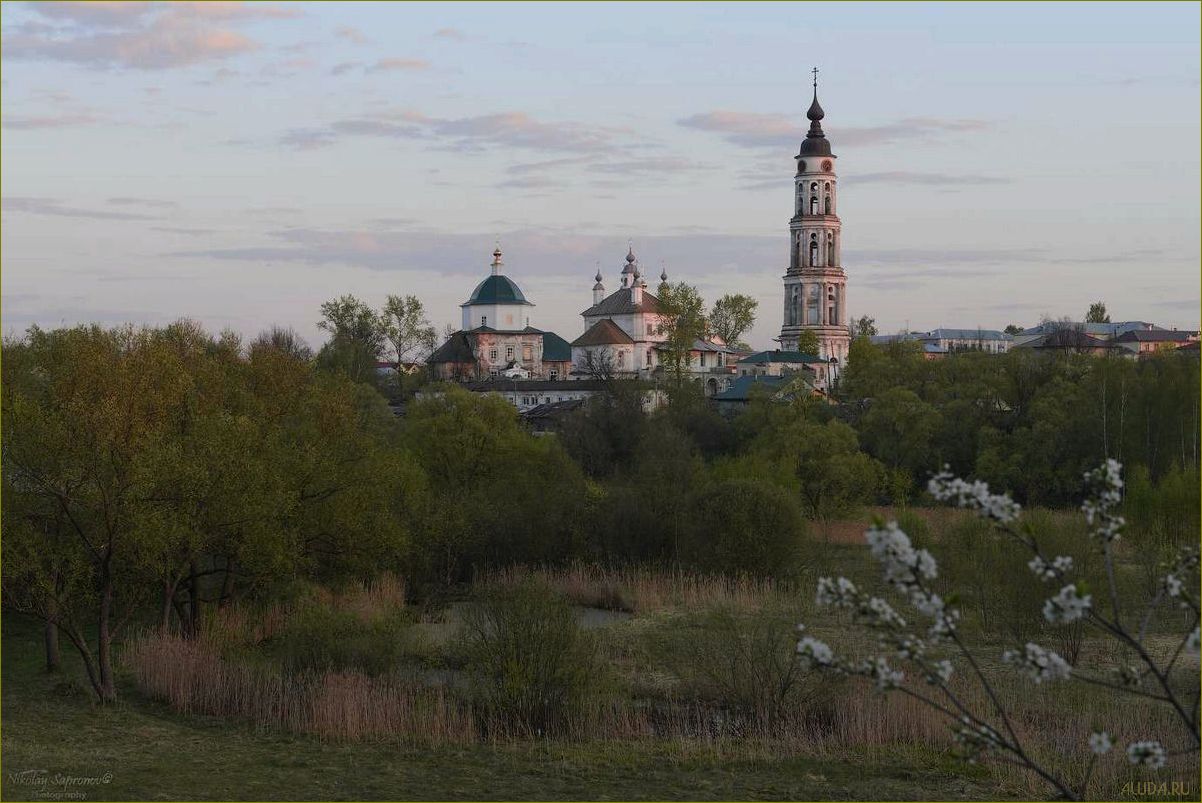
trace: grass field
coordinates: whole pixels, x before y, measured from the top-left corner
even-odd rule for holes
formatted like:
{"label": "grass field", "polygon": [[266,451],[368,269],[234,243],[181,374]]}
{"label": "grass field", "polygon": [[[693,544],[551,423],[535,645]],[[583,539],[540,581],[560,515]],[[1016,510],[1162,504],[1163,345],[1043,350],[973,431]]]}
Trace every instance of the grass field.
{"label": "grass field", "polygon": [[[385,744],[328,744],[317,739],[255,732],[251,727],[205,717],[183,717],[142,698],[127,683],[122,689],[122,702],[108,709],[96,707],[79,684],[78,665],[66,654],[68,667],[60,677],[43,673],[38,628],[29,621],[7,616],[3,623],[3,797],[7,800],[83,799],[88,800],[196,800],[489,799],[993,799],[999,792],[981,768],[968,768],[937,752],[915,749],[874,750],[819,758],[747,758],[665,744],[656,748],[608,743],[548,743],[425,750]],[[19,772],[41,770],[48,776],[103,777],[111,773],[110,783],[92,787],[36,786],[17,783]]]}
{"label": "grass field", "polygon": [[[575,606],[598,643],[611,691],[642,726],[624,731],[599,718],[556,738],[470,736],[418,747],[394,725],[385,737],[359,725],[346,739],[312,719],[255,723],[254,715],[211,717],[181,689],[175,660],[146,666],[163,669],[157,688],[121,661],[119,703],[105,708],[94,704],[78,659],[64,642],[62,672],[44,672],[40,624],[5,613],[2,623],[2,796],[9,800],[154,800],[531,799],[654,800],[826,799],[927,800],[1021,799],[1046,794],[1047,787],[1012,768],[966,764],[953,756],[945,722],[929,710],[849,684],[812,687],[800,699],[832,713],[790,725],[783,738],[750,731],[714,738],[659,726],[648,731],[651,715],[700,693],[707,703],[729,704],[739,689],[688,685],[688,660],[721,660],[730,642],[712,642],[708,653],[694,651],[695,642],[715,636],[705,612],[723,606],[757,622],[784,609],[784,637],[793,639],[790,623],[803,619],[824,639],[855,646],[847,619],[820,618],[811,601],[814,575],[837,571],[867,584],[876,572],[857,535],[863,524],[835,523],[816,534],[811,565],[798,583],[733,580],[641,570],[610,572],[587,566],[549,572],[511,571],[492,579],[512,583],[534,573]],[[291,642],[262,632],[285,626],[289,609],[229,609],[230,619],[212,620],[226,646],[205,667],[255,661],[267,668],[314,660],[306,649],[328,637],[333,648],[356,644],[368,653],[349,653],[355,661],[370,659],[382,641],[403,633],[401,652],[385,651],[358,676],[368,688],[401,663],[426,678],[463,675],[453,640],[457,603],[432,611],[408,609],[402,584],[344,593],[315,588],[321,611],[349,614],[335,629],[304,631]],[[1171,732],[1172,719],[1129,697],[1118,699],[1083,684],[1033,686],[1002,667],[996,657],[1031,625],[1021,599],[1004,595],[968,609],[965,630],[981,648],[1001,694],[1046,761],[1072,769],[1087,761],[1086,734],[1100,722],[1122,742]],[[1130,768],[1116,751],[1095,774],[1091,794],[1102,799],[1141,799],[1141,787],[1157,799],[1197,799],[1196,754],[1156,774]],[[977,568],[977,584],[1010,570],[982,551],[986,543],[974,529],[956,541],[961,516],[941,514],[913,522],[960,573]],[[1150,640],[1155,649],[1168,648],[1176,620],[1169,616]],[[1113,661],[1103,644],[1088,639],[1079,649],[1092,660]],[[216,689],[229,680],[209,673],[198,688]],[[326,711],[338,719],[347,698],[333,698]],[[1138,590],[1138,565],[1129,564],[1133,594]],[[243,702],[263,687],[249,684]],[[995,577],[992,594],[1007,587]],[[397,630],[371,628],[392,622]]]}

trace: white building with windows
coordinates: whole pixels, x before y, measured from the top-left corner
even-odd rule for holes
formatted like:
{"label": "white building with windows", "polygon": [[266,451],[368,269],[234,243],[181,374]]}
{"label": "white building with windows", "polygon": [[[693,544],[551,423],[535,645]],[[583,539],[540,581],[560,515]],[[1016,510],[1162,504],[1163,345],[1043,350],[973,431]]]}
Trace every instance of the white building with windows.
{"label": "white building with windows", "polygon": [[795,177],[794,214],[789,223],[790,251],[788,267],[784,278],[784,318],[779,341],[783,351],[797,351],[799,334],[805,330],[815,331],[819,342],[818,356],[829,363],[835,373],[846,363],[850,344],[846,290],[846,276],[841,263],[841,222],[838,216],[837,176],[834,169],[835,156],[821,126],[825,114],[817,99],[815,76],[813,101],[807,113],[810,127],[797,156],[797,171]]}

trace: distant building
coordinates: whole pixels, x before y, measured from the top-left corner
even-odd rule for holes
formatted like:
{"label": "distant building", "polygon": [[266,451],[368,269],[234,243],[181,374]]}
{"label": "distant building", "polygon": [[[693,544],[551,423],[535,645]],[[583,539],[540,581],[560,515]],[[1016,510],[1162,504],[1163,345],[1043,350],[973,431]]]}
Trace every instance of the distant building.
{"label": "distant building", "polygon": [[876,344],[884,344],[902,341],[916,341],[923,345],[924,356],[933,359],[951,353],[970,351],[977,351],[989,353],[1006,353],[1014,344],[1014,337],[1004,332],[990,329],[946,328],[939,328],[926,332],[912,332],[889,335],[872,336],[870,341]]}
{"label": "distant building", "polygon": [[739,377],[776,377],[787,376],[798,373],[803,374],[811,385],[822,391],[827,391],[835,376],[832,363],[815,355],[804,354],[796,351],[772,350],[753,353],[740,359],[737,366]]}
{"label": "distant building", "polygon": [[1098,337],[1076,329],[1064,328],[1053,330],[1037,337],[1017,344],[1018,349],[1028,349],[1040,352],[1058,352],[1104,356],[1112,354],[1115,349],[1122,349],[1106,339]]}
{"label": "distant building", "polygon": [[795,374],[773,375],[745,374],[736,378],[728,388],[714,395],[711,401],[717,411],[726,416],[732,416],[742,411],[757,397],[780,401],[790,401],[802,394],[826,400],[827,396],[814,386],[809,375],[804,373]]}
{"label": "distant building", "polygon": [[1167,350],[1177,349],[1189,344],[1198,342],[1198,333],[1185,331],[1157,329],[1151,330],[1131,330],[1113,338],[1112,342],[1116,345],[1136,356],[1146,356]]}
{"label": "distant building", "polygon": [[1161,329],[1154,324],[1142,321],[1129,321],[1110,323],[1093,323],[1045,320],[1036,326],[1025,329],[1014,337],[1014,345],[1021,346],[1058,330],[1069,328],[1079,331],[1101,340],[1109,340],[1131,331],[1149,331]]}
{"label": "distant building", "polygon": [[528,301],[517,284],[503,273],[502,253],[498,247],[494,252],[490,275],[479,283],[467,301],[461,304],[462,328],[432,353],[427,361],[434,379],[463,381],[494,377],[551,379],[566,378],[570,372],[570,348],[565,340],[552,332],[545,332],[530,325],[529,312],[534,305]]}

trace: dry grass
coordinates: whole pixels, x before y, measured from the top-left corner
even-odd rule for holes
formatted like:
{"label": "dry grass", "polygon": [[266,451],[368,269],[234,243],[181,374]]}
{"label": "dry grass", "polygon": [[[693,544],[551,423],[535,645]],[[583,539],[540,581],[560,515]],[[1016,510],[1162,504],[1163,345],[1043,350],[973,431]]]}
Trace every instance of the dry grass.
{"label": "dry grass", "polygon": [[171,634],[153,633],[138,638],[127,648],[124,659],[141,691],[166,703],[178,712],[249,720],[260,726],[344,741],[358,741],[387,738],[420,745],[463,744],[475,742],[478,736],[471,713],[440,687],[420,685],[394,678],[372,678],[356,672],[332,672],[285,677],[223,660],[215,645],[205,639],[187,640]]}
{"label": "dry grass", "polygon": [[678,609],[689,610],[707,606],[720,605],[743,611],[760,610],[768,598],[786,593],[788,589],[772,579],[745,576],[728,577],[637,567],[615,569],[580,564],[564,569],[512,567],[497,571],[484,578],[485,582],[509,584],[528,578],[541,580],[576,605],[643,614]]}

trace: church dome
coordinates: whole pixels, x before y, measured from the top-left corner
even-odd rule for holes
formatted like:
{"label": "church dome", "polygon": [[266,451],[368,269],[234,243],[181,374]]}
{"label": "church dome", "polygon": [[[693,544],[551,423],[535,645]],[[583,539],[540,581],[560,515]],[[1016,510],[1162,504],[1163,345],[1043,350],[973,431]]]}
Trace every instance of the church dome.
{"label": "church dome", "polygon": [[503,275],[491,275],[484,280],[475,288],[469,300],[462,306],[509,304],[518,304],[531,305],[515,282]]}
{"label": "church dome", "polygon": [[813,156],[831,156],[831,144],[826,138],[821,126],[821,121],[824,117],[824,112],[818,101],[815,87],[813,100],[806,117],[811,121],[809,130],[801,145],[798,157]]}

